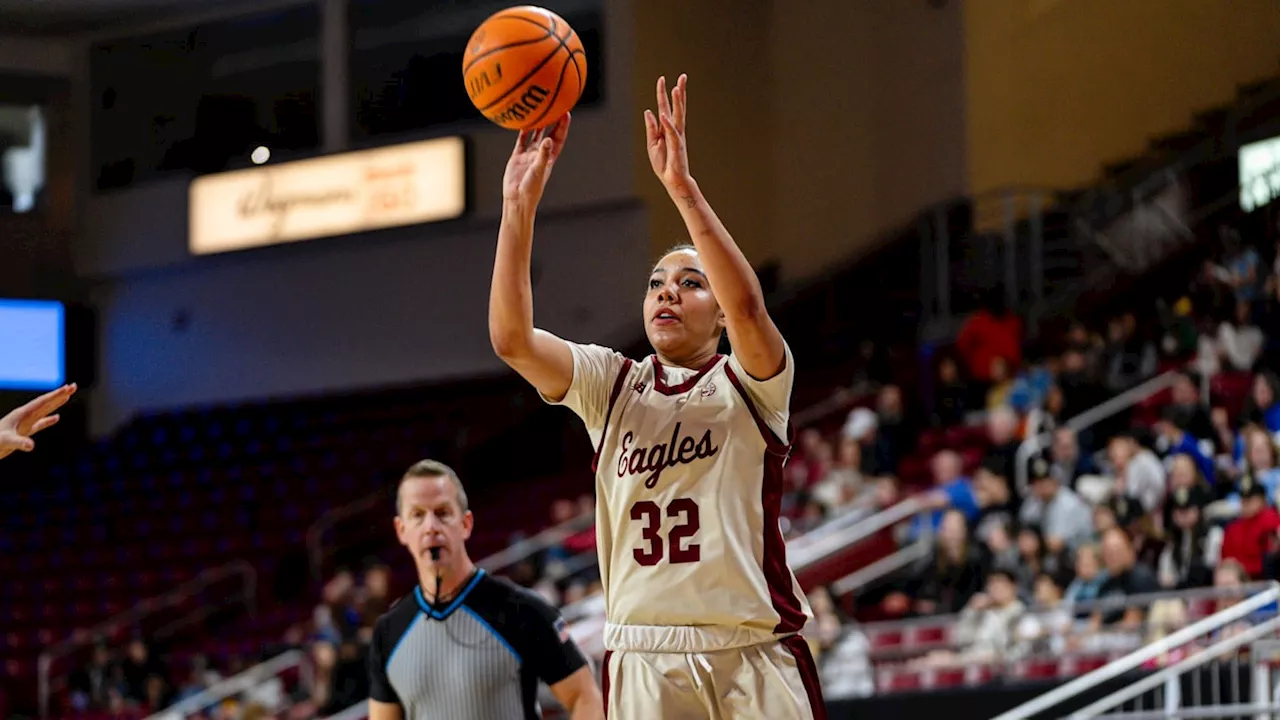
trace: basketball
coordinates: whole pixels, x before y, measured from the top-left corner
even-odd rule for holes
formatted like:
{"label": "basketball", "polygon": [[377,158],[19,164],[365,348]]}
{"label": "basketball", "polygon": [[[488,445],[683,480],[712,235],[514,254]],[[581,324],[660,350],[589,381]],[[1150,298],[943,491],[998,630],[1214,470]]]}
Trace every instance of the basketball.
{"label": "basketball", "polygon": [[538,129],[553,124],[575,106],[584,90],[587,70],[585,52],[578,36],[565,20],[549,10],[532,6],[520,6],[502,10],[486,19],[475,31],[468,42],[463,59],[463,77],[470,100],[485,117],[499,126],[514,130]]}

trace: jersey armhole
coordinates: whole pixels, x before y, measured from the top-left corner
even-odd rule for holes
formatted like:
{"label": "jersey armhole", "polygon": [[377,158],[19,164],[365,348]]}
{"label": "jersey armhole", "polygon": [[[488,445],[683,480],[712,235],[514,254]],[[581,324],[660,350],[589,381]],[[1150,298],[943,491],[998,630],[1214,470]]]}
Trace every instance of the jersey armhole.
{"label": "jersey armhole", "polygon": [[596,447],[592,462],[592,469],[593,473],[597,471],[599,461],[607,436],[613,412],[626,380],[629,376],[633,363],[632,359],[625,359],[620,369],[614,383],[604,418],[604,421],[599,440]]}
{"label": "jersey armhole", "polygon": [[787,438],[780,438],[768,425],[760,414],[754,402],[738,377],[731,364],[725,363],[725,370],[726,375],[738,394],[743,400],[766,444],[768,452],[785,457],[790,453],[795,434],[794,425],[788,420],[786,431]]}

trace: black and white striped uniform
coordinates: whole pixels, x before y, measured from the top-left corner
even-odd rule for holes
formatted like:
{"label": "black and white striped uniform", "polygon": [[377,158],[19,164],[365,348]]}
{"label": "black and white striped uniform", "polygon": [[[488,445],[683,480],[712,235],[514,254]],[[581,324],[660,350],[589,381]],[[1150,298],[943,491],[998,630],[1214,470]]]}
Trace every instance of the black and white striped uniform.
{"label": "black and white striped uniform", "polygon": [[401,705],[405,720],[526,720],[542,718],[537,702],[538,680],[553,686],[588,663],[571,639],[558,612],[538,596],[503,579],[493,578],[480,569],[447,606],[437,612],[426,601],[419,587],[400,601],[376,623],[369,655],[372,700]]}

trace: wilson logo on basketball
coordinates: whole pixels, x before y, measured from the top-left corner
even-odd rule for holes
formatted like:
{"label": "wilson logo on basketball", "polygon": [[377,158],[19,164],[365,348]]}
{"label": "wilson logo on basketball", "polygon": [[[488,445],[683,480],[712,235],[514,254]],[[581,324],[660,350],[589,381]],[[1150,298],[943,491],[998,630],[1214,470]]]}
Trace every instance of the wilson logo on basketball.
{"label": "wilson logo on basketball", "polygon": [[490,89],[497,83],[502,80],[503,76],[501,63],[494,63],[491,75],[489,67],[472,76],[467,82],[467,86],[469,97],[473,99],[482,93]]}
{"label": "wilson logo on basketball", "polygon": [[676,423],[669,442],[656,444],[648,448],[642,446],[634,447],[635,439],[634,433],[629,431],[623,436],[616,474],[621,478],[648,473],[644,480],[645,487],[649,489],[655,488],[664,469],[711,457],[718,453],[719,447],[713,443],[711,430],[707,429],[699,440],[690,435],[681,436],[681,423]]}
{"label": "wilson logo on basketball", "polygon": [[490,120],[500,125],[504,125],[512,123],[518,123],[533,115],[551,93],[538,85],[532,85],[516,100],[499,112],[488,116]]}

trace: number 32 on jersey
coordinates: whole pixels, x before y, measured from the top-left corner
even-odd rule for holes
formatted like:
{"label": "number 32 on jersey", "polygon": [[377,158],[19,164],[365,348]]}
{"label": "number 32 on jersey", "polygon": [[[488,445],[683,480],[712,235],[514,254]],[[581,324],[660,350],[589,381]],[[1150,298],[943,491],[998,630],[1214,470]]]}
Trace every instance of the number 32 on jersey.
{"label": "number 32 on jersey", "polygon": [[[648,567],[658,564],[665,557],[673,564],[693,563],[700,561],[700,546],[691,540],[700,528],[699,509],[697,503],[689,498],[674,498],[663,508],[653,501],[638,501],[630,509],[630,519],[642,523],[641,532],[645,546],[633,548],[633,556],[638,564]],[[667,534],[665,541],[661,533],[664,516],[677,521]]]}

